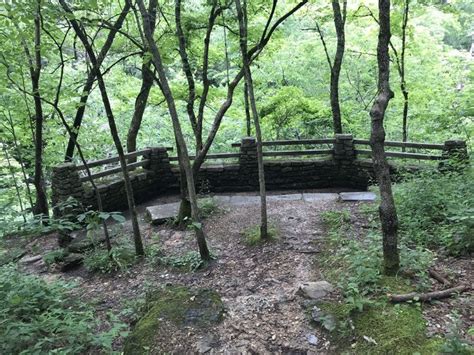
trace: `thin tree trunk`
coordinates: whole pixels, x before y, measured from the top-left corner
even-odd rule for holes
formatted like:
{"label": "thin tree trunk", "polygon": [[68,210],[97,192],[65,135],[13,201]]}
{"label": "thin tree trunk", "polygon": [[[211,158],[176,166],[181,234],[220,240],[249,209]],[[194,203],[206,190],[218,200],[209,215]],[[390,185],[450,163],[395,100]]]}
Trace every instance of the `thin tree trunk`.
{"label": "thin tree trunk", "polygon": [[392,275],[398,272],[399,268],[398,233],[398,218],[392,192],[392,188],[389,167],[386,158],[384,147],[385,137],[384,122],[384,116],[390,100],[394,96],[389,84],[389,69],[390,61],[388,49],[391,35],[390,30],[390,0],[379,0],[379,31],[377,53],[379,74],[378,75],[378,88],[379,92],[370,112],[371,120],[371,135],[370,140],[372,151],[374,170],[379,186],[381,201],[379,209],[379,213],[382,227],[383,241],[384,270],[386,274]]}
{"label": "thin tree trunk", "polygon": [[167,102],[169,111],[172,121],[176,140],[179,147],[179,153],[178,157],[180,162],[180,166],[184,169],[191,208],[191,212],[192,222],[195,230],[197,243],[202,260],[210,260],[211,258],[207,244],[203,227],[199,220],[199,214],[193,173],[186,143],[183,136],[174,98],[171,91],[162,61],[160,52],[154,40],[148,20],[149,16],[142,0],[137,0],[137,4],[142,15],[143,21],[143,27],[145,36],[152,55],[154,65],[157,71],[163,94]]}
{"label": "thin tree trunk", "polygon": [[33,211],[35,215],[42,214],[49,217],[49,211],[44,178],[43,173],[43,130],[44,116],[42,107],[40,89],[39,85],[41,72],[41,39],[40,16],[40,1],[37,0],[36,10],[34,22],[35,24],[35,33],[34,64],[34,68],[32,65],[30,68],[32,87],[35,109],[35,155],[34,178],[34,184],[36,192],[36,201]]}
{"label": "thin tree trunk", "polygon": [[[142,64],[142,83],[140,91],[135,102],[135,108],[127,136],[127,149],[129,153],[137,150],[137,138],[141,125],[151,89],[154,82],[154,77],[153,72],[151,69],[151,62],[149,61]],[[148,7],[148,11],[150,14],[150,26],[153,34],[154,33],[155,27],[157,4],[157,0],[151,0]],[[132,162],[136,161],[136,157],[129,161]],[[146,42],[144,46],[147,51]]]}
{"label": "thin tree trunk", "polygon": [[247,137],[250,137],[251,135],[251,122],[250,105],[249,101],[248,86],[246,81],[244,84],[244,102],[245,106],[246,126],[246,133]]}
{"label": "thin tree trunk", "polygon": [[123,24],[130,9],[130,4],[126,2],[117,20],[113,25],[101,50],[97,57],[98,67],[92,67],[89,73],[82,91],[81,96],[73,123],[74,130],[72,131],[72,135],[69,139],[66,150],[65,157],[65,161],[68,162],[72,161],[75,147],[74,140],[77,139],[85,112],[87,102],[94,83],[96,79],[97,73],[100,67],[112,45],[116,35],[123,25]]}
{"label": "thin tree trunk", "polygon": [[333,66],[330,65],[331,69],[330,99],[333,118],[334,133],[339,134],[343,132],[340,106],[339,99],[339,81],[345,48],[345,26],[347,6],[347,1],[343,2],[342,15],[339,0],[333,0],[332,5],[334,16],[334,22],[337,35],[337,46]]}
{"label": "thin tree trunk", "polygon": [[[400,74],[400,87],[404,98],[403,119],[402,124],[403,136],[402,138],[403,142],[407,142],[408,138],[408,119],[409,99],[409,95],[405,79],[405,64],[406,42],[406,34],[408,21],[409,11],[409,0],[405,0],[404,5],[404,11],[402,27],[402,40],[401,61],[399,70]],[[403,147],[402,151],[405,151],[405,147]]]}
{"label": "thin tree trunk", "polygon": [[[123,176],[129,210],[130,209],[136,255],[143,256],[145,253],[138,223],[138,217],[135,204],[132,187],[127,167],[127,163],[116,125],[115,120],[108,96],[107,91],[100,68],[100,66],[86,34],[82,29],[77,20],[71,18],[70,22],[85,48],[93,66],[99,68],[97,72],[97,78],[101,95],[113,140],[118,154]],[[60,4],[67,13],[72,14],[72,12],[64,0],[59,0]]]}
{"label": "thin tree trunk", "polygon": [[257,146],[258,175],[259,179],[259,187],[261,203],[261,215],[260,236],[263,240],[268,238],[268,225],[267,212],[266,193],[264,167],[262,145],[262,137],[255,97],[247,47],[247,14],[246,10],[247,6],[246,0],[243,1],[243,8],[240,1],[241,0],[235,0],[237,10],[237,14],[239,22],[240,44],[241,52],[242,56],[245,81],[247,85],[248,95],[256,132]]}

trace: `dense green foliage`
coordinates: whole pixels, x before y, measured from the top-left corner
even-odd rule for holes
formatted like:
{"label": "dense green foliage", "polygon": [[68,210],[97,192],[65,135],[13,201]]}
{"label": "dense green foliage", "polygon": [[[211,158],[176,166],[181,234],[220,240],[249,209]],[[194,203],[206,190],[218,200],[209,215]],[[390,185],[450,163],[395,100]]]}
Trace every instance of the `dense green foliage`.
{"label": "dense green foliage", "polygon": [[[469,64],[469,19],[474,9],[469,1],[457,0],[444,3],[425,1],[412,4],[407,32],[406,81],[410,96],[408,123],[409,139],[415,141],[442,141],[455,136],[471,141],[473,133],[472,68]],[[329,69],[315,23],[320,25],[331,56],[335,48],[335,35],[330,7],[322,1],[311,1],[304,8],[285,21],[256,61],[253,74],[265,140],[324,137],[332,134],[331,113],[329,102]],[[34,162],[34,110],[28,75],[28,58],[24,46],[31,52],[33,45],[34,1],[0,5],[2,33],[0,83],[0,140],[2,144],[0,179],[0,208],[2,221],[22,220],[22,215],[30,219],[29,208],[34,199],[24,179],[31,181]],[[44,137],[44,170],[47,184],[53,167],[63,161],[68,137],[55,111],[51,106],[60,80],[60,57],[55,42],[63,40],[64,76],[57,105],[71,126],[75,115],[88,65],[81,48],[59,18],[65,16],[55,0],[42,1],[43,32],[41,47],[43,69],[40,84],[45,116]],[[369,133],[368,111],[376,90],[376,56],[377,25],[368,12],[376,12],[376,1],[349,3],[346,30],[346,52],[341,73],[340,92],[344,131],[364,139]],[[141,81],[140,65],[150,59],[135,44],[140,42],[135,16],[128,14],[123,33],[118,34],[103,63],[105,78],[121,138],[125,142]],[[239,54],[235,9],[231,5],[219,16],[211,38],[209,56],[209,99],[204,111],[204,135],[209,131],[213,117],[226,95],[228,80],[233,78],[242,63]],[[158,21],[156,37],[163,54],[187,141],[193,151],[193,133],[186,113],[187,83],[177,51],[174,20]],[[90,93],[78,139],[88,159],[101,158],[115,152],[98,91],[94,89]],[[191,0],[183,4],[182,19],[191,64],[196,67],[195,78],[197,96],[201,94],[203,82],[200,76],[204,35],[211,3],[198,0]],[[153,86],[138,137],[138,147],[174,145],[174,137],[161,90]],[[231,151],[230,144],[246,134],[243,88],[241,82],[236,89],[232,105],[226,114],[210,151]],[[75,10],[83,19],[85,28],[91,33],[95,32],[97,24],[118,14],[123,2],[102,0],[76,3]],[[386,122],[388,139],[401,140],[402,98],[394,53],[391,79],[395,97],[389,107]],[[249,45],[255,44],[262,29],[270,3],[266,0],[249,3]],[[399,52],[403,3],[395,0],[392,10],[392,43]],[[108,30],[102,28],[94,39],[97,52],[105,42]],[[283,14],[295,1],[288,1],[277,6],[277,15]],[[173,3],[164,3],[164,13],[173,13]]]}
{"label": "dense green foliage", "polygon": [[125,325],[112,318],[108,325],[106,330],[98,330],[99,320],[91,307],[77,300],[72,296],[73,286],[62,282],[52,282],[48,283],[38,276],[28,276],[11,266],[0,267],[0,296],[2,300],[0,307],[0,340],[0,352],[4,354],[23,353],[33,354],[48,353],[58,353],[65,354],[84,353],[92,349],[112,352],[112,341],[124,330]]}

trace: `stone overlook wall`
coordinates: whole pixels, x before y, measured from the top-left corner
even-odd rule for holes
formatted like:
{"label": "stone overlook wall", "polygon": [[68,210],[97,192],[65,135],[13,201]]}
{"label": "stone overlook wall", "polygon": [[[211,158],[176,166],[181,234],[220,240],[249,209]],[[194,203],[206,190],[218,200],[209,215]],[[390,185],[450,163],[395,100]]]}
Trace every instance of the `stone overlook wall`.
{"label": "stone overlook wall", "polygon": [[[373,180],[373,168],[371,159],[362,159],[358,157],[352,135],[336,135],[331,153],[321,158],[303,159],[273,159],[264,161],[267,190],[334,188],[338,187],[365,190]],[[220,164],[205,164],[201,167],[196,185],[199,192],[227,192],[258,191],[257,154],[255,138],[244,138],[241,143],[238,163]],[[142,168],[130,172],[136,202],[142,202],[166,193],[179,192],[179,169],[176,164],[172,164],[166,148],[151,148],[142,155],[145,162]],[[70,195],[87,207],[97,208],[90,182],[82,182],[77,167],[70,162],[53,168],[52,185],[54,204],[66,200]],[[124,185],[119,173],[96,181],[103,200],[104,210],[113,211],[127,209],[127,204]],[[454,156],[467,158],[466,142],[458,141],[447,141],[444,146],[442,158],[447,160],[441,161],[440,166],[446,168],[448,159]],[[391,165],[392,175],[396,178],[401,169]],[[412,166],[407,170],[418,169]]]}

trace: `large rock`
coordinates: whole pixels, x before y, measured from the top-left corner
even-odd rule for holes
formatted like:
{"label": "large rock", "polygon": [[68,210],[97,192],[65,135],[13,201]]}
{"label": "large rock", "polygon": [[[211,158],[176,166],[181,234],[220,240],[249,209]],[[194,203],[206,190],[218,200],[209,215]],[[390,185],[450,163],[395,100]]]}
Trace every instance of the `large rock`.
{"label": "large rock", "polygon": [[89,231],[85,234],[78,235],[72,240],[66,250],[71,253],[82,253],[88,250],[93,249],[95,245],[101,244],[105,242],[105,236],[102,229],[95,231]]}
{"label": "large rock", "polygon": [[151,223],[155,225],[164,224],[169,220],[177,217],[179,210],[179,203],[170,203],[167,204],[152,206],[146,208],[146,219]]}
{"label": "large rock", "polygon": [[306,282],[299,285],[298,289],[298,293],[303,296],[310,299],[317,300],[324,298],[332,292],[334,291],[333,285],[326,281],[318,281],[316,282]]}
{"label": "large rock", "polygon": [[[193,289],[181,286],[167,286],[156,291],[147,298],[147,306],[148,312],[138,321],[130,335],[126,339],[124,347],[124,354],[157,354],[174,352],[176,346],[175,342],[180,340],[175,337],[176,329],[193,329],[193,333],[200,333],[204,336],[209,334],[207,329],[221,321],[224,313],[224,306],[219,294],[212,290],[206,289]],[[185,353],[196,351],[196,347],[199,346],[198,352],[208,352],[213,345],[213,340],[199,344],[194,344],[187,348],[182,348]],[[180,343],[181,347],[186,345]]]}
{"label": "large rock", "polygon": [[66,272],[76,268],[80,266],[82,264],[84,257],[82,254],[73,253],[69,253],[71,254],[66,255],[63,260],[59,263],[60,269],[62,272]]}

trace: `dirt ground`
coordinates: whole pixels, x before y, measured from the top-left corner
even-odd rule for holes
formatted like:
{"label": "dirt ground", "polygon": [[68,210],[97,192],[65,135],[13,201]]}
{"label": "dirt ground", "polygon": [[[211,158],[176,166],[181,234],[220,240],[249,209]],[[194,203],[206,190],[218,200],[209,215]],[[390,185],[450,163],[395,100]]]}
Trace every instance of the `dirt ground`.
{"label": "dirt ground", "polygon": [[[259,222],[259,206],[253,205],[227,208],[204,221],[210,249],[218,258],[204,270],[193,272],[185,272],[172,267],[151,265],[143,261],[126,271],[108,275],[89,274],[83,267],[67,273],[41,269],[42,275],[49,279],[59,278],[74,281],[79,285],[77,296],[87,301],[96,300],[98,316],[111,311],[119,315],[126,302],[136,300],[148,289],[165,285],[184,285],[192,287],[211,288],[221,295],[226,311],[223,322],[204,333],[191,328],[179,329],[169,337],[169,343],[163,347],[173,353],[196,352],[212,343],[211,353],[289,353],[297,354],[326,353],[334,352],[334,348],[325,332],[311,325],[310,318],[304,308],[305,300],[295,292],[302,282],[325,280],[318,267],[318,255],[325,243],[325,232],[320,212],[344,208],[356,211],[360,203],[355,202],[317,201],[313,202],[297,201],[279,202],[271,201],[268,210],[270,222],[279,230],[277,241],[258,246],[249,246],[244,243],[243,230]],[[182,255],[197,248],[191,232],[177,230],[167,226],[152,226],[142,221],[142,233],[147,244],[158,243],[165,255]],[[453,309],[460,309],[465,323],[474,321],[471,310],[472,301],[468,293],[460,297],[439,302],[424,308],[430,334],[445,333],[450,323],[449,315]],[[452,259],[438,264],[437,268],[456,279],[473,280],[472,259]],[[36,250],[53,248],[54,240],[37,242]],[[168,197],[159,202],[172,202],[176,197]],[[119,351],[123,339],[119,339],[115,345]],[[356,228],[364,228],[363,223],[356,223]],[[337,298],[337,293],[329,297]]]}

